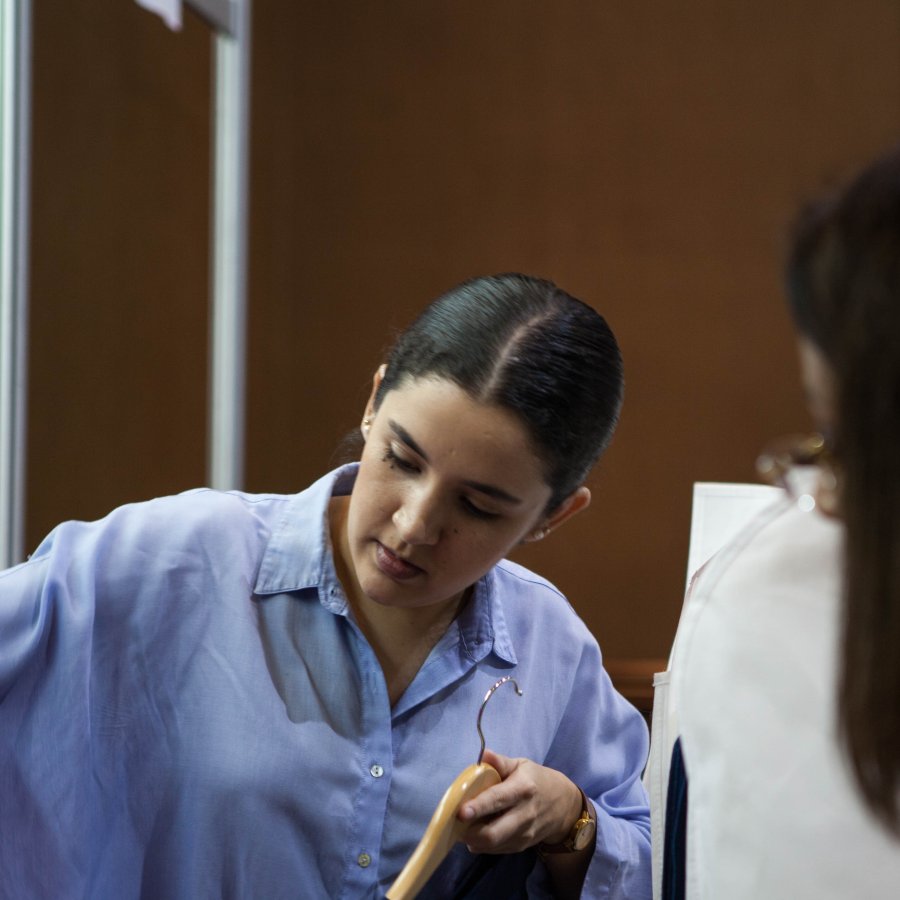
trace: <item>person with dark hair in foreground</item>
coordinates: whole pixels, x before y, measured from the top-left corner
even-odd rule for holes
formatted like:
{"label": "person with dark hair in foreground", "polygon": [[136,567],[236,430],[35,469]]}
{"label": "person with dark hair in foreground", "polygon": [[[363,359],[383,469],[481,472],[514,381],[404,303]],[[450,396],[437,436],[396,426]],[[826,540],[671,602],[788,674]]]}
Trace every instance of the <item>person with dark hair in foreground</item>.
{"label": "person with dark hair in foreground", "polygon": [[[693,581],[673,653],[671,688],[680,739],[675,747],[666,818],[668,827],[662,896],[736,900],[766,898],[893,898],[900,889],[900,335],[900,152],[895,151],[872,164],[844,189],[808,208],[797,222],[787,266],[787,294],[798,333],[801,372],[818,436],[781,444],[760,459],[786,490],[784,499],[754,521],[735,542],[719,553]],[[682,763],[688,788],[677,785]]]}
{"label": "person with dark hair in foreground", "polygon": [[72,898],[381,898],[404,865],[445,789],[479,755],[476,715],[489,687],[513,675],[524,696],[491,701],[486,760],[503,779],[459,808],[466,834],[429,880],[421,897],[527,897],[649,898],[649,810],[640,778],[648,743],[643,718],[611,687],[596,642],[563,596],[547,581],[504,558],[522,542],[541,540],[589,505],[584,479],[613,434],[622,399],[622,368],[616,341],[601,315],[548,282],[514,274],[470,280],[432,303],[404,334],[376,375],[360,428],[364,443],[360,462],[341,467],[294,496],[201,490],[120,508],[98,523],[66,522],[50,534],[27,562],[0,574],[0,896]]}

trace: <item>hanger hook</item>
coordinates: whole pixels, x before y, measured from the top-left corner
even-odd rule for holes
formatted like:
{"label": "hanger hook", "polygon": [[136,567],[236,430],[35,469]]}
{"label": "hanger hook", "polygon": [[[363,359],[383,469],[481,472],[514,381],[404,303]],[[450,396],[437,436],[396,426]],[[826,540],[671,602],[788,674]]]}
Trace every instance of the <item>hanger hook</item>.
{"label": "hanger hook", "polygon": [[481,744],[480,752],[477,760],[477,764],[481,764],[485,748],[485,740],[481,725],[482,718],[486,704],[494,692],[505,683],[511,681],[515,688],[517,695],[522,696],[523,692],[516,681],[512,676],[505,676],[499,680],[486,692],[477,717],[477,729]]}

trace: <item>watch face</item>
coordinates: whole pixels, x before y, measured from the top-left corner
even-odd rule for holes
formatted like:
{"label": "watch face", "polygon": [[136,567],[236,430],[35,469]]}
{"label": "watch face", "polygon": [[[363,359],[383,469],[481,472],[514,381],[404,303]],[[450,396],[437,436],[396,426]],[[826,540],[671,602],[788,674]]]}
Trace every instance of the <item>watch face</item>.
{"label": "watch face", "polygon": [[578,851],[583,849],[588,846],[594,837],[595,829],[595,823],[589,818],[578,821],[577,826],[577,831],[572,842],[574,850]]}

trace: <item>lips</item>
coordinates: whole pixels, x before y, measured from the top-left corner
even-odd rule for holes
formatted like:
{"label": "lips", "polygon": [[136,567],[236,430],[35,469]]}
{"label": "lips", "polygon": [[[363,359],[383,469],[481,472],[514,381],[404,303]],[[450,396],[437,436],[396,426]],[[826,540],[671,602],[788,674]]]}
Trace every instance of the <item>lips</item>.
{"label": "lips", "polygon": [[404,581],[411,579],[424,572],[421,568],[407,561],[402,559],[382,544],[375,541],[375,557],[378,568],[386,575],[396,580]]}

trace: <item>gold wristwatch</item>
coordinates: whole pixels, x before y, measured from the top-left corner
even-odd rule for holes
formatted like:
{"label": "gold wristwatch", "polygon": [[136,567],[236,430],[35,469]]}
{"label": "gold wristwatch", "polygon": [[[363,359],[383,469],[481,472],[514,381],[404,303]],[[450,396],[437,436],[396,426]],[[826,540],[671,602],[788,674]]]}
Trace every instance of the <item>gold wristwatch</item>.
{"label": "gold wristwatch", "polygon": [[585,849],[595,837],[596,824],[591,815],[591,804],[581,790],[582,804],[582,810],[580,816],[574,824],[569,834],[562,842],[554,844],[540,843],[537,850],[542,854],[567,853],[575,852]]}

